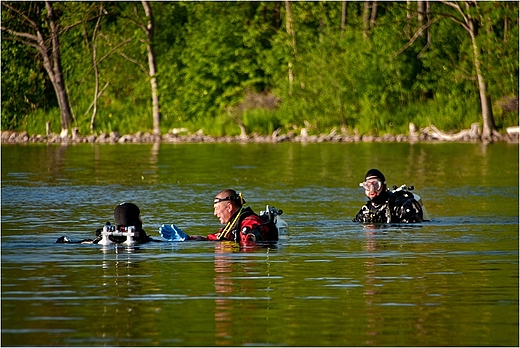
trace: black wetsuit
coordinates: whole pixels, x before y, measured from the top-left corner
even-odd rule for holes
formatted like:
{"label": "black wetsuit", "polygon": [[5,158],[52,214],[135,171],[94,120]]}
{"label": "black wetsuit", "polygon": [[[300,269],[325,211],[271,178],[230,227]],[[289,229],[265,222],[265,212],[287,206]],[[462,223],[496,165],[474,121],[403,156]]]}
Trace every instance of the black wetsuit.
{"label": "black wetsuit", "polygon": [[419,222],[423,222],[423,212],[420,203],[415,200],[414,196],[411,192],[403,191],[396,191],[392,193],[391,191],[384,191],[373,200],[368,201],[365,205],[364,204],[353,220],[354,222],[373,223],[398,223]]}

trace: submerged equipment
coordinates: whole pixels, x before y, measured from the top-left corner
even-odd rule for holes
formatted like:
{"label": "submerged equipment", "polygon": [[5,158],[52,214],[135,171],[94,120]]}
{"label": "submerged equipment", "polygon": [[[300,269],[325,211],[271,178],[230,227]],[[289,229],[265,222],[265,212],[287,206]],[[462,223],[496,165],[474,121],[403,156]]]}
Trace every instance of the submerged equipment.
{"label": "submerged equipment", "polygon": [[135,242],[134,238],[138,238],[139,234],[136,230],[135,226],[121,226],[118,231],[115,226],[109,224],[105,224],[101,232],[102,239],[96,244],[107,245],[114,243],[114,242],[110,240],[109,236],[127,237],[123,244],[129,245],[133,245]]}

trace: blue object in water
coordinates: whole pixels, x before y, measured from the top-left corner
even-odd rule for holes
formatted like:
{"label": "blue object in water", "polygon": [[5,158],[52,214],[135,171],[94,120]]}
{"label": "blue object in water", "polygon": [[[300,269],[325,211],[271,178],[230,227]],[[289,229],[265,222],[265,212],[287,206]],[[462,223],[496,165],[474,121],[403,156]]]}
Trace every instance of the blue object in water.
{"label": "blue object in water", "polygon": [[168,241],[185,241],[189,239],[189,238],[190,237],[174,224],[169,225],[163,224],[159,229],[159,233],[160,233],[162,237]]}

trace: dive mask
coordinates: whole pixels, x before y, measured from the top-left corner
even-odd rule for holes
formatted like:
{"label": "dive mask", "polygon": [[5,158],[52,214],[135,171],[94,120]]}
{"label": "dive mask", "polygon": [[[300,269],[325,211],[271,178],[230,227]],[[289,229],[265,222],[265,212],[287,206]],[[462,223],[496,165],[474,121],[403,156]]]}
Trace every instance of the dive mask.
{"label": "dive mask", "polygon": [[381,190],[383,183],[381,180],[377,179],[369,179],[359,184],[359,186],[364,188],[364,189],[368,191],[373,187],[376,192]]}

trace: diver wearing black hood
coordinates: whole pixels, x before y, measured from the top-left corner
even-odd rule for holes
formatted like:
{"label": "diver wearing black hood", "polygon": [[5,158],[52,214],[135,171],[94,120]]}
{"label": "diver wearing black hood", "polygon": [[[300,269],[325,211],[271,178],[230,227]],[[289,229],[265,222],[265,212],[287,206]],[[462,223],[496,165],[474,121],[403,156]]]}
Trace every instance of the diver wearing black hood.
{"label": "diver wearing black hood", "polygon": [[[117,206],[114,211],[115,226],[115,230],[120,231],[124,230],[128,227],[133,227],[138,234],[135,238],[135,242],[143,243],[154,240],[146,234],[142,227],[143,223],[140,214],[140,210],[135,204],[123,202]],[[96,239],[85,239],[80,241],[74,242],[70,240],[65,236],[60,237],[55,243],[73,243],[94,244],[98,244],[102,239],[102,234],[103,228],[96,230]],[[116,243],[123,243],[127,240],[127,236],[120,236],[110,235],[108,237],[111,242]],[[108,221],[105,225],[111,226]]]}
{"label": "diver wearing black hood", "polygon": [[[142,220],[140,214],[140,210],[135,204],[123,202],[116,207],[114,211],[114,218],[116,226],[116,230],[120,231],[128,227],[132,226],[139,235],[134,239],[138,242],[142,243],[147,242],[151,240],[146,234],[142,227]],[[126,241],[127,237],[123,236],[109,236],[110,241],[117,243],[122,243]],[[97,229],[96,234],[97,238],[92,243],[97,243],[102,239],[101,233],[103,229]]]}
{"label": "diver wearing black hood", "polygon": [[365,195],[370,199],[362,207],[353,220],[354,222],[373,223],[390,223],[413,222],[423,222],[423,211],[420,203],[416,201],[413,194],[407,191],[390,191],[387,187],[385,176],[378,169],[371,169],[366,173],[364,182],[360,184],[364,189]]}

